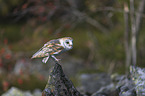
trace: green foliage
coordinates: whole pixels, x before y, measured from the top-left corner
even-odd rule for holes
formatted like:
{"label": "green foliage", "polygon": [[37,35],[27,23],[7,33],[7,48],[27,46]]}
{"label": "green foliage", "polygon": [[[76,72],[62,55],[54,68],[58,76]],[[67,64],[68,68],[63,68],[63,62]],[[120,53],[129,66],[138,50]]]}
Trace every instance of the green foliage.
{"label": "green foliage", "polygon": [[2,31],[3,29],[4,33],[2,33],[2,39],[4,40],[5,39],[9,39],[7,40],[11,42],[8,43],[13,43],[18,41],[22,39],[21,33],[20,30],[20,26],[16,24],[12,25],[1,25],[2,27]]}
{"label": "green foliage", "polygon": [[138,41],[137,46],[138,51],[137,54],[138,55],[137,60],[138,58],[137,64],[143,67],[145,67],[144,63],[145,61],[144,56],[145,58],[145,50],[144,52],[145,44],[145,36],[144,38],[145,34],[145,31],[144,33],[145,28],[143,26],[141,30],[140,29],[139,37],[137,41]]}
{"label": "green foliage", "polygon": [[105,35],[103,34],[99,34],[95,36],[97,36],[99,45],[98,45],[100,54],[103,58],[114,59],[116,58],[116,60],[120,60],[118,59],[123,60],[124,58],[123,59],[124,55],[125,54],[121,54],[124,53],[124,48],[123,43],[125,43],[121,41],[123,41],[123,32],[119,31],[121,32],[115,30],[115,31]]}
{"label": "green foliage", "polygon": [[22,78],[23,82],[22,84],[18,83],[21,81],[15,80],[17,81],[13,81],[11,86],[14,86],[21,89],[26,90],[31,90],[32,91],[36,88],[41,88],[39,89],[43,90],[46,83],[46,80],[40,81],[42,80],[39,80],[36,76],[32,76],[32,74],[29,78],[23,79]]}
{"label": "green foliage", "polygon": [[27,73],[27,77],[26,75],[24,76],[25,75],[17,76],[13,74],[9,74],[8,76],[10,77],[7,77],[7,74],[2,74],[4,75],[0,75],[0,83],[1,81],[0,86],[0,91],[1,89],[0,94],[1,94],[5,91],[7,91],[3,89],[6,87],[11,88],[9,87],[15,86],[16,87],[27,91],[28,90],[32,91],[36,89],[37,88],[41,89],[42,90],[43,90],[46,83],[46,80],[43,79],[42,81],[39,77],[38,79],[39,76],[29,75]]}
{"label": "green foliage", "polygon": [[0,0],[0,15],[3,15],[4,16],[9,14],[12,10],[13,7],[14,9],[14,7],[22,2],[21,0]]}

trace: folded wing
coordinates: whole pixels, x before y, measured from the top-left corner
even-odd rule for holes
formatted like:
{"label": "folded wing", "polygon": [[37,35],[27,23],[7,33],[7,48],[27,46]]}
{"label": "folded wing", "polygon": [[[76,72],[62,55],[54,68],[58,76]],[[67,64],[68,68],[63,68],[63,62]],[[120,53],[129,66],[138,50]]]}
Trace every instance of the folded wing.
{"label": "folded wing", "polygon": [[54,54],[58,54],[63,51],[64,47],[60,45],[60,43],[56,40],[52,40],[50,41],[45,44],[44,45],[41,49],[40,49],[31,57],[34,58],[47,57]]}

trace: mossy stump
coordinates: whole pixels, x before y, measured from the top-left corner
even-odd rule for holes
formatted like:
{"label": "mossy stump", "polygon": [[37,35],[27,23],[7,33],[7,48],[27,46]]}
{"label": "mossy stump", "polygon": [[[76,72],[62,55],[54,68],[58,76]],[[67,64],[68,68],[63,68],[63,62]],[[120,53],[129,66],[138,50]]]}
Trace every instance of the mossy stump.
{"label": "mossy stump", "polygon": [[56,63],[55,62],[55,66],[49,76],[49,78],[45,88],[42,93],[42,96],[84,96],[80,94],[73,85],[73,84],[64,73],[60,64]]}

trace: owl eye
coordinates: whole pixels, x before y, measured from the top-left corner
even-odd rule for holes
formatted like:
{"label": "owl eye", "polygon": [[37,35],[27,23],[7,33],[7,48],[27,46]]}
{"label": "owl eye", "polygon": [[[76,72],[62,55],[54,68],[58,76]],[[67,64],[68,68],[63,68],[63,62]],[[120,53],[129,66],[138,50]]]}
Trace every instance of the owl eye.
{"label": "owl eye", "polygon": [[67,42],[66,40],[66,44],[69,44],[68,40]]}

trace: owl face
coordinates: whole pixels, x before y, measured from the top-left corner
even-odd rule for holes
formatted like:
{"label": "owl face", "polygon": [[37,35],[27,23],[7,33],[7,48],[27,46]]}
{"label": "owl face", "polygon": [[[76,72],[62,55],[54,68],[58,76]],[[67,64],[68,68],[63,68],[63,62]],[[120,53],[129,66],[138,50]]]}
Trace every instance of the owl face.
{"label": "owl face", "polygon": [[67,50],[69,50],[73,48],[73,39],[70,37],[65,37],[58,40],[60,41],[60,42],[63,47]]}

